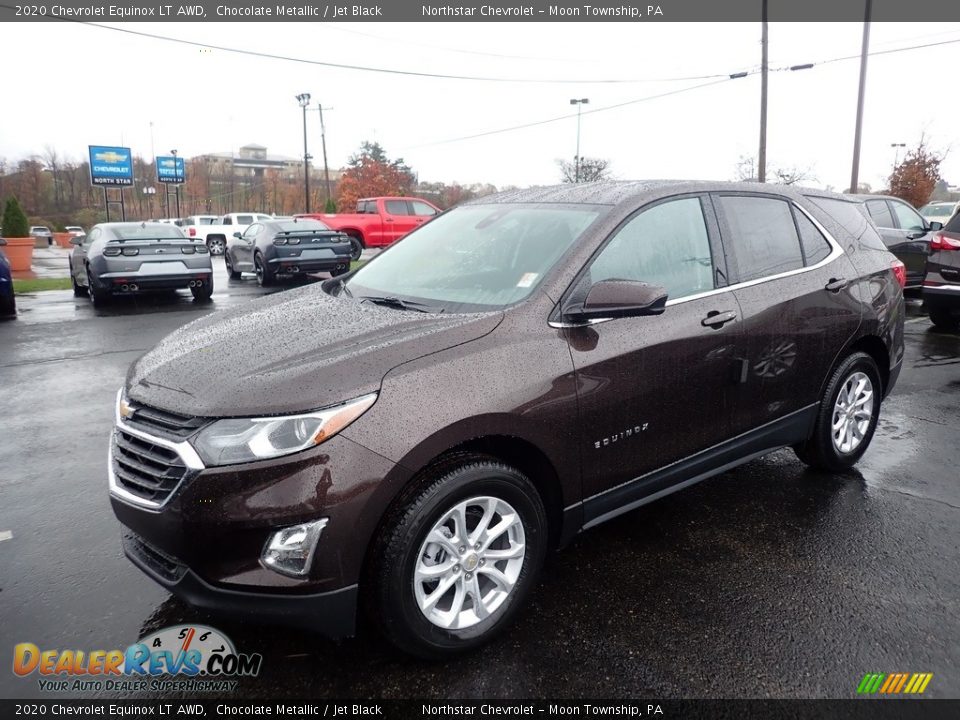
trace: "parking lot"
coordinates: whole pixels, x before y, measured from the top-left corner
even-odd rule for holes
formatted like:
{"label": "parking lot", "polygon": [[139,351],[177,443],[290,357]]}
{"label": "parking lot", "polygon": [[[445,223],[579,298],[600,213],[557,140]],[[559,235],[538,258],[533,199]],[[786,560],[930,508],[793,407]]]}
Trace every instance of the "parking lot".
{"label": "parking lot", "polygon": [[[260,679],[241,681],[235,697],[408,697],[463,698],[572,697],[850,697],[865,672],[933,672],[926,696],[960,696],[960,494],[960,402],[960,336],[935,332],[915,302],[906,326],[906,363],[894,395],[886,402],[874,443],[854,473],[827,477],[810,473],[788,450],[775,453],[584,533],[569,548],[550,559],[532,604],[507,634],[471,657],[442,665],[411,661],[368,636],[336,644],[307,634],[206,615],[173,599],[124,559],[107,496],[105,463],[115,395],[131,362],[168,332],[203,315],[244,303],[265,292],[251,279],[229,282],[217,257],[214,302],[196,305],[188,296],[118,300],[102,311],[66,290],[19,298],[20,320],[0,325],[0,395],[4,430],[0,451],[0,615],[8,645],[29,641],[43,648],[122,648],[150,631],[186,621],[211,624],[227,632],[239,650],[265,655]],[[0,672],[0,692],[9,697],[41,697],[35,677],[23,680]]]}

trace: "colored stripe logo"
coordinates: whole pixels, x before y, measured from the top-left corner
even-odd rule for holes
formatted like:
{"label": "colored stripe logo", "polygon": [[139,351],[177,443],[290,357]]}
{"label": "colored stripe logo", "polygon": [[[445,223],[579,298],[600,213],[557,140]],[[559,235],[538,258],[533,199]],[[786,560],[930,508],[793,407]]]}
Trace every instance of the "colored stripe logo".
{"label": "colored stripe logo", "polygon": [[857,694],[923,694],[933,677],[933,673],[866,673],[857,688]]}

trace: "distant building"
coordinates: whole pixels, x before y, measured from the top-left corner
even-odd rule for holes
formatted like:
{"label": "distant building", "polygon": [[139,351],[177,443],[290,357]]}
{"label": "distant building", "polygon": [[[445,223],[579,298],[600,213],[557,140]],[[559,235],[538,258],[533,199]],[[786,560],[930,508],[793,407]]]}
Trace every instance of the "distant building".
{"label": "distant building", "polygon": [[[246,176],[254,178],[263,178],[266,170],[277,170],[283,179],[295,179],[303,174],[303,159],[288,156],[269,154],[266,147],[258,144],[248,144],[243,146],[236,152],[213,152],[195,156],[192,160],[206,163],[213,174],[238,177]],[[310,164],[311,179],[322,178],[324,173],[322,165],[318,166],[315,160]],[[341,177],[341,171],[330,168],[330,178],[333,183]]]}

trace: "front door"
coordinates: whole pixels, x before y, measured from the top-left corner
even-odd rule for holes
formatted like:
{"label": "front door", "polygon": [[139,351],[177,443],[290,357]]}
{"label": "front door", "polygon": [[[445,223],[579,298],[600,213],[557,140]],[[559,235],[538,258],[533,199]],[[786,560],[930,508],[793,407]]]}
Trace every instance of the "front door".
{"label": "front door", "polygon": [[639,211],[616,230],[568,295],[583,298],[593,283],[608,279],[638,280],[666,288],[669,302],[662,315],[615,319],[566,330],[576,372],[580,407],[584,469],[584,518],[588,525],[663,487],[663,475],[651,473],[728,439],[737,388],[733,371],[741,337],[739,309],[733,293],[722,288],[723,258],[708,197],[688,196],[667,200]]}
{"label": "front door", "polygon": [[895,254],[905,263],[907,277],[907,287],[913,288],[922,286],[926,271],[927,260],[930,253],[930,229],[928,224],[913,207],[904,202],[897,200],[889,200],[888,202],[897,225],[898,250]]}

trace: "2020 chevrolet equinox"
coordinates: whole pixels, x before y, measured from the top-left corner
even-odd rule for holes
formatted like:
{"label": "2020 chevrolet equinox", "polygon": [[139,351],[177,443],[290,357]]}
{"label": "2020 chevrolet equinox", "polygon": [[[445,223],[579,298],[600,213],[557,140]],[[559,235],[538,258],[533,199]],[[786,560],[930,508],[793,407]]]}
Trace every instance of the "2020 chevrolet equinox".
{"label": "2020 chevrolet equinox", "polygon": [[828,193],[766,186],[691,182],[625,182],[520,190],[478,200],[444,213],[353,273],[213,314],[179,329],[135,362],[119,395],[109,462],[110,493],[128,557],[158,583],[197,606],[240,612],[341,636],[353,633],[359,608],[397,646],[423,656],[446,656],[484,643],[510,623],[534,588],[545,555],[583,530],[770,451],[791,446],[804,462],[825,472],[842,471],[856,463],[870,445],[884,398],[897,381],[903,355],[904,271],[852,200]]}

